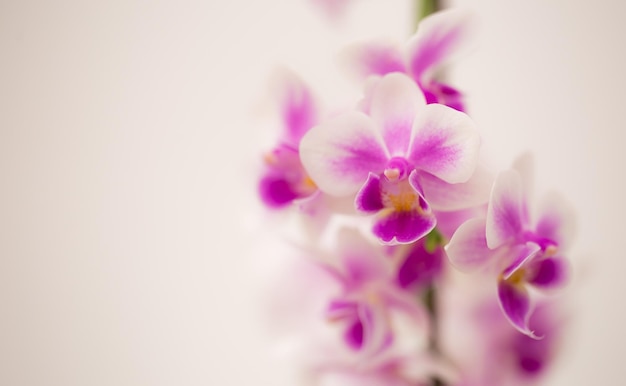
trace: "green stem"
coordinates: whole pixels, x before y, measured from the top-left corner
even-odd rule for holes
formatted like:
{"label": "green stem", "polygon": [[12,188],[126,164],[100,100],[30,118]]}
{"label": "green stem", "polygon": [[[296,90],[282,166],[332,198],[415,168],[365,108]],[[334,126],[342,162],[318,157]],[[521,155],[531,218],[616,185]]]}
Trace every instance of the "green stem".
{"label": "green stem", "polygon": [[437,11],[442,9],[442,0],[417,0],[415,10],[416,8],[415,20],[416,24],[424,18]]}
{"label": "green stem", "polygon": [[[435,283],[432,283],[425,291],[423,301],[431,320],[431,330],[428,344],[430,353],[436,357],[440,357],[441,353],[439,345],[439,330],[437,293]],[[421,20],[443,8],[443,2],[446,0],[416,0],[415,5],[415,28]],[[430,236],[426,243],[427,249],[433,250],[443,242],[442,235],[435,231]],[[439,377],[432,375],[430,382],[431,386],[447,386]]]}

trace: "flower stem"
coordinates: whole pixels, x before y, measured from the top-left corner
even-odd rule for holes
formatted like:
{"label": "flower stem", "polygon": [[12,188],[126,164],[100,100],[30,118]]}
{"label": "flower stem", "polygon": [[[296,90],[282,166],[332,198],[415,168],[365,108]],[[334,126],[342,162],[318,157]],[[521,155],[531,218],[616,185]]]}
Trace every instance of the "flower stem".
{"label": "flower stem", "polygon": [[[438,308],[437,293],[435,281],[428,286],[423,295],[423,301],[431,320],[431,330],[428,344],[429,350],[434,357],[439,357],[441,353],[439,345],[438,316]],[[442,9],[444,0],[417,0],[415,3],[415,25],[416,29],[420,21],[438,10]],[[431,386],[446,386],[444,382],[437,376],[433,375],[430,382]],[[428,246],[432,249],[434,243],[435,247],[444,240],[438,232],[433,235],[437,236]]]}
{"label": "flower stem", "polygon": [[[438,334],[438,318],[437,295],[436,287],[433,282],[425,291],[423,301],[431,320],[431,329],[428,344],[429,350],[433,356],[437,357],[441,354],[439,345]],[[436,376],[431,376],[431,386],[445,386],[444,382]]]}
{"label": "flower stem", "polygon": [[422,19],[439,10],[442,8],[442,0],[417,0],[415,4],[416,4],[415,9],[415,23],[418,24]]}

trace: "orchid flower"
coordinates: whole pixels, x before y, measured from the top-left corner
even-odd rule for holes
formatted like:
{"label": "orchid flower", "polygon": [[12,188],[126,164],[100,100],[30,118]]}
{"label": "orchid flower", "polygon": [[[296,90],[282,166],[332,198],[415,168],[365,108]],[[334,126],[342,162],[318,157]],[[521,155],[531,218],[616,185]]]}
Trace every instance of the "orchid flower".
{"label": "orchid flower", "polygon": [[270,208],[278,208],[283,207],[297,200],[301,200],[313,196],[318,190],[304,169],[301,163],[298,149],[301,138],[317,121],[317,108],[313,97],[309,89],[299,78],[292,74],[286,74],[280,86],[279,102],[283,127],[283,131],[277,145],[264,156],[265,171],[259,183],[259,193],[263,202]]}
{"label": "orchid flower", "polygon": [[498,386],[502,385],[521,386],[536,385],[547,372],[559,347],[563,333],[563,311],[558,302],[544,302],[538,305],[533,316],[532,327],[543,339],[537,339],[518,333],[514,330],[493,301],[489,301],[483,305],[480,310],[475,310],[476,323],[480,326],[476,330],[477,338],[485,348],[480,355],[474,354],[473,358],[467,364],[462,377],[465,381],[462,386]]}
{"label": "orchid flower", "polygon": [[473,271],[483,268],[490,267],[495,270],[499,305],[509,321],[517,330],[534,338],[538,338],[529,327],[529,319],[533,310],[533,300],[530,289],[548,290],[562,286],[566,280],[568,264],[563,256],[571,231],[572,222],[569,213],[562,199],[553,198],[546,203],[536,222],[531,221],[527,199],[528,195],[522,188],[522,176],[515,170],[510,170],[502,173],[496,178],[487,210],[487,217],[471,219],[459,227],[445,249],[452,264],[462,270]]}
{"label": "orchid flower", "polygon": [[416,326],[425,334],[427,330],[427,316],[419,303],[415,302],[411,294],[399,287],[395,281],[396,269],[393,263],[380,247],[374,247],[355,231],[344,230],[339,234],[338,264],[327,266],[328,272],[340,283],[341,291],[329,301],[326,314],[329,321],[340,324],[345,345],[360,358],[374,358],[396,344],[394,328],[398,322],[398,313],[409,320],[411,325]]}
{"label": "orchid flower", "polygon": [[[473,122],[466,114],[440,104],[427,105],[424,95],[410,78],[403,74],[395,73],[384,76],[372,90],[369,116],[359,111],[348,112],[311,129],[303,138],[300,145],[300,154],[304,167],[320,190],[334,196],[352,196],[356,194],[355,207],[361,212],[377,214],[372,232],[384,243],[411,243],[429,233],[436,226],[436,220],[428,200],[438,198],[437,186],[462,183],[468,181],[476,168],[479,144],[479,136]],[[430,188],[431,195],[425,194],[425,184]]]}
{"label": "orchid flower", "polygon": [[473,16],[464,10],[452,9],[435,13],[425,18],[421,21],[415,34],[401,50],[392,44],[381,42],[368,43],[354,46],[346,52],[346,58],[351,68],[356,68],[361,75],[384,75],[394,72],[399,72],[407,74],[417,83],[424,93],[427,103],[441,103],[460,111],[465,111],[462,94],[454,88],[437,80],[436,75],[438,70],[449,61],[457,57],[469,48],[469,42],[475,28]]}

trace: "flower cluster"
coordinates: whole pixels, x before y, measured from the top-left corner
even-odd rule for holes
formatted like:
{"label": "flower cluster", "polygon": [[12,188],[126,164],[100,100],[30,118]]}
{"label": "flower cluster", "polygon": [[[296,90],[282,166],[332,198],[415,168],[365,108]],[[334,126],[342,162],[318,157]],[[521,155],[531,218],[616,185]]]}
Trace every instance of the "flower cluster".
{"label": "flower cluster", "polygon": [[[323,306],[315,316],[326,333],[315,334],[309,329],[306,367],[312,383],[320,385],[533,385],[555,355],[563,322],[562,307],[549,296],[568,281],[567,249],[572,238],[572,214],[562,198],[552,195],[534,210],[529,187],[530,156],[520,157],[510,169],[493,174],[479,163],[481,140],[479,129],[467,112],[462,92],[438,78],[438,69],[467,49],[475,21],[466,11],[446,10],[427,16],[403,48],[377,43],[350,47],[345,54],[353,70],[363,76],[363,99],[355,101],[353,110],[325,117],[309,87],[293,74],[285,78],[280,95],[280,113],[284,129],[274,148],[264,155],[264,170],[259,181],[259,195],[270,210],[297,210],[302,217],[316,218],[317,236],[307,245],[299,245],[299,253],[319,279],[313,286],[285,291],[312,291],[322,297]],[[306,308],[308,304],[293,304],[293,312]]]}

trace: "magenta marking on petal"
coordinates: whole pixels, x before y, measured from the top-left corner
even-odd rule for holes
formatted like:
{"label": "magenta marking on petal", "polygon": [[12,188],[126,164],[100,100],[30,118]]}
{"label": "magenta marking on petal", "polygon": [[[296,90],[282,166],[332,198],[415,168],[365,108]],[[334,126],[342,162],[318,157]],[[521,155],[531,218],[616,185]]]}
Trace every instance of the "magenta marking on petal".
{"label": "magenta marking on petal", "polygon": [[524,213],[525,204],[523,200],[521,181],[520,175],[516,171],[510,170],[500,173],[497,177],[493,186],[487,212],[487,243],[490,248],[496,248],[508,241],[517,240],[523,235],[525,223],[524,219],[528,217]]}
{"label": "magenta marking on petal", "polygon": [[412,130],[412,136],[407,159],[416,169],[427,172],[449,183],[462,183],[468,181],[476,169],[480,144],[480,138],[474,122],[466,114],[440,104],[429,104],[423,108],[422,112],[415,118]]}
{"label": "magenta marking on petal", "polygon": [[259,182],[259,193],[262,200],[268,207],[275,208],[280,208],[290,203],[298,197],[298,193],[293,189],[288,181],[279,176],[266,176]]}
{"label": "magenta marking on petal", "polygon": [[375,220],[373,232],[380,240],[386,243],[411,243],[423,237],[431,231],[436,226],[436,220],[434,216],[421,214],[417,211],[396,211],[390,210]]}
{"label": "magenta marking on petal", "polygon": [[376,212],[382,209],[383,205],[380,190],[380,178],[374,174],[370,173],[366,182],[356,195],[355,204],[356,209],[365,212]]}
{"label": "magenta marking on petal", "polygon": [[555,257],[551,258],[544,258],[533,261],[526,279],[532,285],[542,288],[553,288],[561,286],[565,283],[567,276],[567,271],[568,265],[566,260],[562,258]]}
{"label": "magenta marking on petal", "polygon": [[283,119],[286,130],[289,143],[293,145],[297,146],[300,140],[303,136],[315,123],[316,115],[313,99],[308,90],[292,90],[284,107],[283,114]]}
{"label": "magenta marking on petal", "polygon": [[363,346],[364,338],[364,330],[362,322],[357,318],[348,328],[345,332],[344,337],[347,343],[351,348],[355,350],[359,350]]}
{"label": "magenta marking on petal", "polygon": [[415,79],[422,80],[430,75],[438,67],[467,48],[467,40],[471,41],[474,24],[471,15],[464,11],[452,9],[438,12],[431,15],[420,22],[417,32],[409,43],[409,70]]}
{"label": "magenta marking on petal", "polygon": [[444,58],[447,50],[458,38],[458,31],[453,31],[450,34],[428,40],[423,40],[421,45],[413,53],[410,63],[410,69],[411,73],[415,79],[420,79],[423,75],[425,71],[441,62]]}
{"label": "magenta marking on petal", "polygon": [[427,86],[423,86],[423,90],[429,90],[424,92],[426,96],[427,91],[430,95],[430,101],[427,103],[439,103],[447,106],[459,111],[464,112],[465,110],[463,99],[463,94],[456,89],[446,84],[438,82],[432,81]]}
{"label": "magenta marking on petal", "polygon": [[354,138],[354,145],[348,145],[338,146],[344,153],[343,157],[335,159],[333,163],[334,169],[345,176],[351,176],[360,173],[365,170],[376,173],[380,173],[383,166],[386,162],[387,158],[382,151],[380,144],[368,138],[360,137]]}
{"label": "magenta marking on petal", "polygon": [[367,75],[383,75],[394,72],[405,72],[405,67],[399,51],[393,47],[378,45],[371,45],[364,48],[361,55],[361,60],[364,68]]}
{"label": "magenta marking on petal", "polygon": [[447,138],[444,133],[436,130],[431,130],[430,136],[421,136],[413,145],[408,158],[421,166],[422,169],[429,171],[432,169],[436,170],[449,167],[449,165],[453,165],[459,157],[461,149],[454,145],[446,145]]}
{"label": "magenta marking on petal", "polygon": [[424,247],[424,243],[420,241],[415,245],[398,270],[398,274],[397,279],[399,284],[402,288],[406,288],[410,286],[424,286],[430,283],[441,274],[443,267],[443,256],[441,248],[437,248],[433,253],[429,253]]}
{"label": "magenta marking on petal", "polygon": [[337,117],[311,129],[303,138],[300,144],[300,155],[302,163],[310,177],[323,192],[336,196],[343,196],[354,195],[362,186],[370,172],[378,174],[382,173],[387,162],[388,157],[380,136],[377,132],[374,122],[365,114],[358,112],[350,112]]}
{"label": "magenta marking on petal", "polygon": [[327,309],[327,314],[329,318],[333,319],[337,319],[356,314],[357,306],[356,302],[352,301],[335,299],[330,302]]}
{"label": "magenta marking on petal", "polygon": [[499,280],[498,285],[498,297],[500,306],[508,320],[517,330],[526,335],[533,338],[539,338],[529,329],[528,322],[532,310],[532,306],[528,292],[524,287],[518,284],[510,283],[505,280]]}

